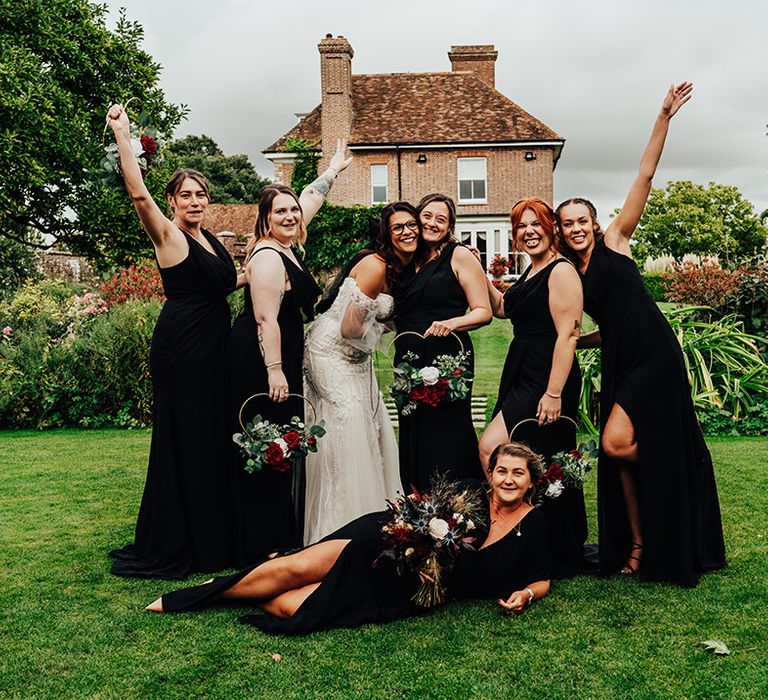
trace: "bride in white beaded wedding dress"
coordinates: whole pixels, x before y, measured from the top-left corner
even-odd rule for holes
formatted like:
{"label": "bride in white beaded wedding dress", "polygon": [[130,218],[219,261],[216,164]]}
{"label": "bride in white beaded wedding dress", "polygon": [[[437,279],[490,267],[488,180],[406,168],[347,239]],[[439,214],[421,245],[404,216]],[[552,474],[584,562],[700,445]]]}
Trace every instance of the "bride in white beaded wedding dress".
{"label": "bride in white beaded wedding dress", "polygon": [[317,421],[324,420],[327,433],[318,444],[318,452],[307,455],[304,544],[316,542],[358,516],[383,508],[386,499],[392,499],[401,490],[397,445],[393,428],[376,381],[371,355],[386,328],[383,323],[392,316],[394,300],[388,292],[403,266],[409,262],[417,248],[419,237],[418,217],[410,203],[397,202],[383,209],[375,249],[363,251],[348,265],[318,308],[322,312],[306,333],[304,358],[305,394],[315,407]]}

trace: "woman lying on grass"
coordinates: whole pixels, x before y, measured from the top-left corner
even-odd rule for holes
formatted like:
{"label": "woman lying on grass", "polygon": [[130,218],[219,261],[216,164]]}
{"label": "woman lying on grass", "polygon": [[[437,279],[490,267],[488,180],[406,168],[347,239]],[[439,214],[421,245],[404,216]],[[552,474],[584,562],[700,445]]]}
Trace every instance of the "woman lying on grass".
{"label": "woman lying on grass", "polygon": [[[352,627],[374,622],[379,623],[419,613],[422,609],[411,601],[421,582],[417,573],[398,574],[394,561],[380,556],[385,546],[381,530],[389,515],[386,511],[360,517],[318,543],[295,553],[267,560],[228,577],[218,577],[202,585],[170,592],[146,607],[150,611],[171,612],[202,608],[223,600],[251,600],[268,614],[240,617],[241,621],[271,633],[298,634],[334,627]],[[541,472],[540,458],[524,444],[506,442],[495,449],[489,461],[489,492],[484,501],[486,523],[477,523],[477,549],[460,553],[443,578],[447,599],[496,598],[505,612],[518,613],[549,592],[549,536],[545,516],[530,504]]]}

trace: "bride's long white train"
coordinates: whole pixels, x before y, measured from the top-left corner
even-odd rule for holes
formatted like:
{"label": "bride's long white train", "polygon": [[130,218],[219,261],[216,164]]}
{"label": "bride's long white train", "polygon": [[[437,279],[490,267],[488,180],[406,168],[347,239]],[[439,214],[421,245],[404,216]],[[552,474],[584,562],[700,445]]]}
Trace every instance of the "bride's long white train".
{"label": "bride's long white train", "polygon": [[307,332],[304,359],[305,395],[315,406],[318,421],[324,420],[327,433],[318,443],[318,452],[307,456],[304,544],[314,543],[360,515],[382,509],[386,499],[393,499],[401,490],[397,444],[393,428],[376,381],[371,355],[386,328],[380,322],[392,315],[393,298],[383,293],[373,300],[360,291],[354,279],[348,277],[341,286],[337,297],[330,309],[318,317]]}

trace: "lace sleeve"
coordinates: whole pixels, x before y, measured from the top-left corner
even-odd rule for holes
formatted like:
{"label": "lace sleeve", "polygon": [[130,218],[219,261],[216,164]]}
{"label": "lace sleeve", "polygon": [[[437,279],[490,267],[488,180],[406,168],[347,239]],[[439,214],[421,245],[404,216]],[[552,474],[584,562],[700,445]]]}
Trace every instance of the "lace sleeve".
{"label": "lace sleeve", "polygon": [[343,339],[352,346],[366,353],[372,353],[383,333],[387,331],[386,327],[375,318],[379,310],[378,300],[367,297],[355,284],[350,293],[344,301],[340,316],[340,334]]}

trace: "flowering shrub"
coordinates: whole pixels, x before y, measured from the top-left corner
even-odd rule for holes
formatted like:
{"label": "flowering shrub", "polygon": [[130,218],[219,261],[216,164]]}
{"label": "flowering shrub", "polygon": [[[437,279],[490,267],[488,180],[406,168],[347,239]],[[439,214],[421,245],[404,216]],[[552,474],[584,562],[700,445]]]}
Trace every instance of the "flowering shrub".
{"label": "flowering shrub", "polygon": [[670,273],[665,273],[662,277],[668,301],[689,305],[706,306],[716,310],[735,293],[738,287],[738,281],[731,272],[722,268],[718,260],[712,257],[705,257],[698,263],[693,260],[687,260],[681,263],[675,263]]}
{"label": "flowering shrub", "polygon": [[140,263],[121,269],[113,275],[111,279],[103,283],[99,289],[107,305],[120,304],[130,299],[146,300],[153,299],[164,301],[165,297],[160,273],[156,266],[145,263]]}
{"label": "flowering shrub", "polygon": [[509,267],[510,261],[506,258],[496,254],[488,267],[488,272],[495,278],[499,278],[505,274]]}
{"label": "flowering shrub", "polygon": [[56,336],[49,333],[44,318],[17,326],[8,325],[10,332],[3,332],[0,344],[0,428],[40,428],[64,426],[87,427],[130,427],[149,424],[151,420],[152,392],[149,365],[149,350],[153,329],[161,307],[156,299],[148,302],[130,301],[112,308],[108,312],[90,315],[65,342],[61,342],[67,326]]}
{"label": "flowering shrub", "polygon": [[768,328],[768,258],[763,256],[743,264],[733,274],[736,281],[737,287],[727,302],[727,309],[737,314],[743,321],[747,332],[755,334],[765,335]]}

